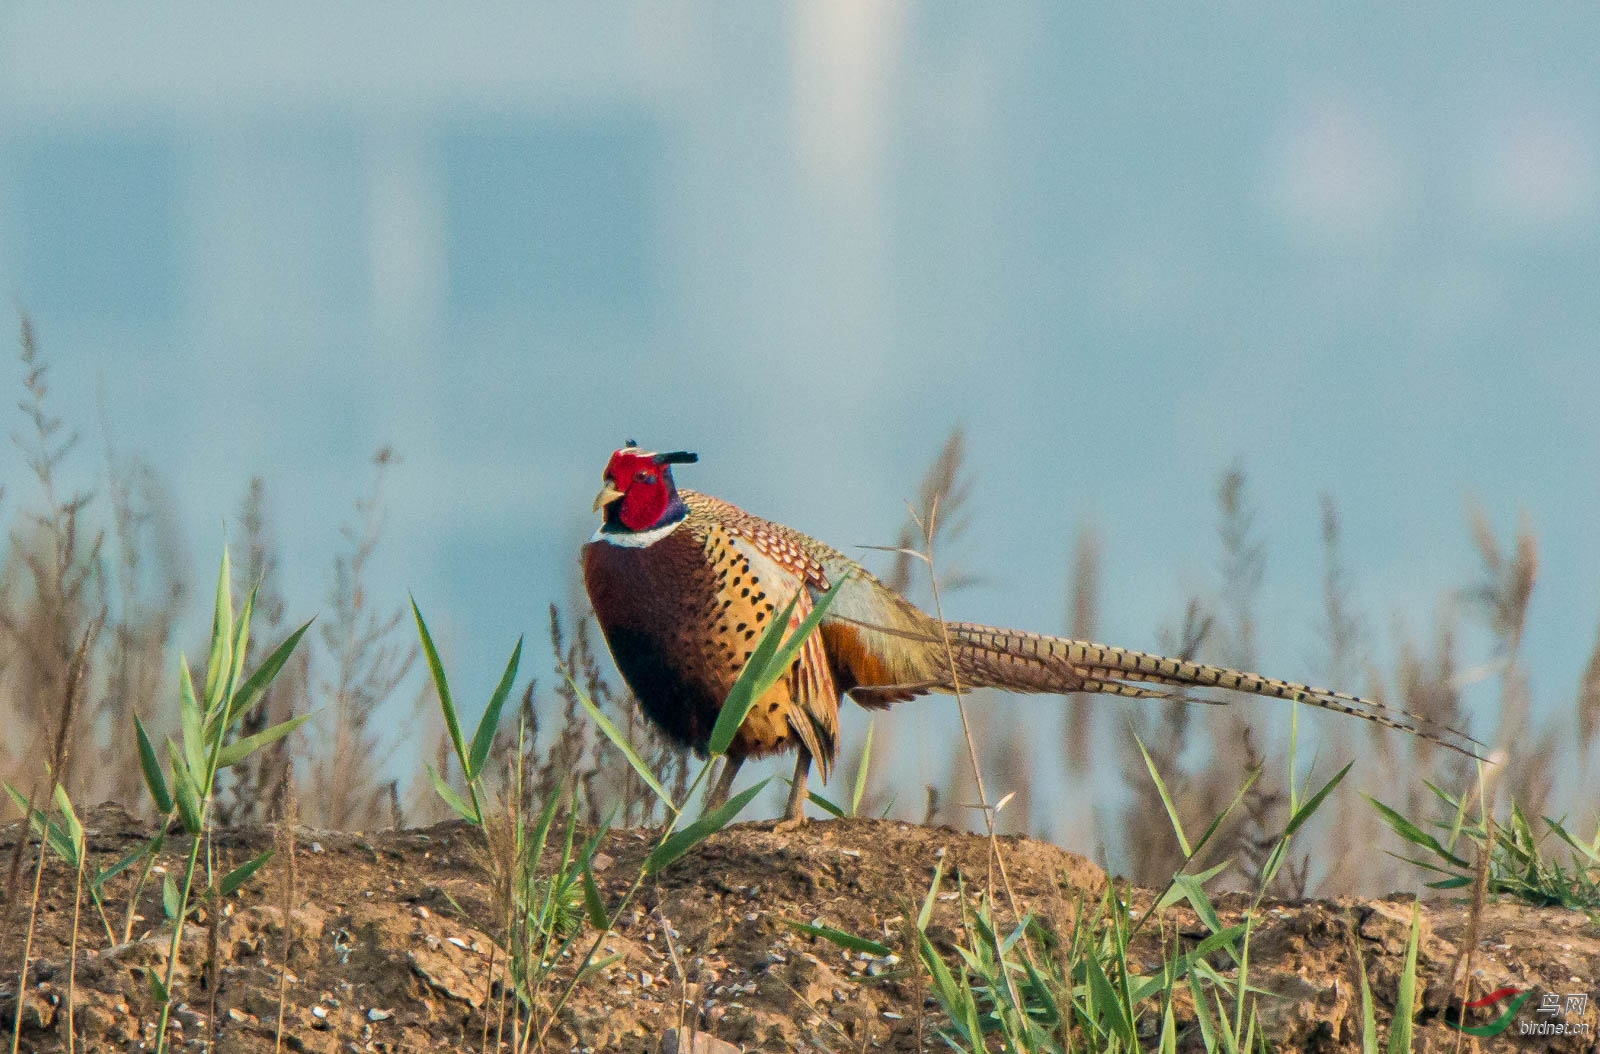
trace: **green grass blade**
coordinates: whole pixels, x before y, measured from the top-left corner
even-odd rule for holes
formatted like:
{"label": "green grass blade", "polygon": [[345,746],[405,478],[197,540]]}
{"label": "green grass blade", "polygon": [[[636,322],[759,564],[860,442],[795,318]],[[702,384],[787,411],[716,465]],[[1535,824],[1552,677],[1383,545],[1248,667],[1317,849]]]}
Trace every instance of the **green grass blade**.
{"label": "green grass blade", "polygon": [[242,716],[244,712],[235,702],[243,664],[247,656],[249,628],[257,595],[257,587],[252,587],[246,598],[245,603],[231,629],[230,660],[215,706],[206,710],[204,727],[206,743],[210,743],[221,729],[229,728],[236,715]]}
{"label": "green grass blade", "polygon": [[155,839],[139,845],[107,869],[97,869],[90,882],[91,890],[98,891],[109,881],[124,871],[152,851],[156,844]]}
{"label": "green grass blade", "polygon": [[1256,893],[1251,905],[1258,905],[1265,896],[1273,881],[1287,858],[1291,840],[1289,835],[1282,835],[1273,844],[1270,852],[1256,879]]}
{"label": "green grass blade", "polygon": [[1091,954],[1084,961],[1089,986],[1094,996],[1096,1009],[1099,1013],[1102,1025],[1130,1049],[1138,1049],[1137,1033],[1133,1023],[1125,1014],[1123,1004],[1115,988],[1105,973],[1098,956]]}
{"label": "green grass blade", "polygon": [[1122,1016],[1137,1036],[1138,1013],[1132,991],[1134,975],[1128,960],[1128,939],[1126,907],[1119,902],[1118,912],[1111,935],[1114,957],[1118,973],[1117,992],[1122,1001]]}
{"label": "green grass blade", "polygon": [[1388,1048],[1389,1054],[1410,1054],[1413,1048],[1417,964],[1420,934],[1420,905],[1414,905],[1413,917],[1407,946],[1404,966],[1400,977],[1394,1014],[1391,1024]]}
{"label": "green grass blade", "polygon": [[770,777],[736,795],[716,810],[671,835],[650,854],[646,861],[645,870],[646,874],[656,874],[689,851],[708,837],[726,826],[770,781]]}
{"label": "green grass blade", "polygon": [[4,786],[19,810],[27,818],[32,829],[47,840],[49,844],[59,857],[75,866],[77,862],[71,858],[72,848],[66,833],[59,824],[50,820],[45,812],[36,808],[30,808],[27,796],[23,794],[7,780]]}
{"label": "green grass blade", "polygon": [[861,756],[852,791],[849,812],[852,817],[859,815],[860,804],[865,792],[867,784],[874,728],[875,722],[870,720],[864,741]]}
{"label": "green grass blade", "polygon": [[[1190,894],[1190,888],[1186,885],[1179,886],[1175,877],[1149,914],[1157,915]],[[1189,877],[1196,886],[1202,887],[1213,878],[1232,865],[1232,861],[1226,860],[1221,863]]]}
{"label": "green grass blade", "polygon": [[1034,922],[1034,915],[1030,910],[1006,938],[999,943],[998,950],[1002,956],[1008,955]]}
{"label": "green grass blade", "polygon": [[469,802],[461,797],[434,768],[431,763],[425,765],[429,778],[440,797],[459,816],[476,826],[481,824],[481,818],[476,808]]}
{"label": "green grass blade", "polygon": [[1230,1049],[1242,1051],[1245,1034],[1244,1016],[1249,990],[1249,954],[1250,932],[1253,916],[1247,913],[1244,917],[1245,932],[1236,961],[1238,965],[1234,992],[1233,1015],[1231,1023],[1223,1012],[1223,1019]]}
{"label": "green grass blade", "polygon": [[1137,1004],[1174,982],[1189,975],[1197,962],[1204,959],[1216,950],[1228,948],[1231,956],[1237,959],[1237,954],[1229,947],[1246,932],[1244,925],[1236,925],[1208,935],[1189,951],[1166,964],[1170,974],[1170,979],[1157,975],[1146,977],[1140,982],[1130,986],[1133,992],[1133,1002]]}
{"label": "green grass blade", "polygon": [[1516,837],[1517,844],[1531,847],[1537,842],[1530,823],[1518,802],[1512,801],[1512,824]]}
{"label": "green grass blade", "polygon": [[759,698],[785,672],[786,666],[779,666],[776,661],[784,635],[803,594],[798,591],[766,628],[723,703],[713,728],[709,742],[710,753],[714,756],[724,755],[749,710]]}
{"label": "green grass blade", "polygon": [[228,550],[224,547],[216,591],[213,623],[205,686],[205,712],[209,714],[215,710],[226,684],[226,676],[232,665],[231,633],[233,626],[231,587],[231,572]]}
{"label": "green grass blade", "polygon": [[787,671],[807,639],[823,619],[848,578],[843,578],[817,598],[811,611],[785,643],[780,643],[802,595],[799,591],[776,619],[768,627],[727,696],[715,722],[709,742],[709,751],[713,755],[725,755],[748,711]]}
{"label": "green grass blade", "polygon": [[1600,865],[1600,849],[1585,844],[1579,841],[1565,829],[1563,823],[1549,817],[1543,817],[1551,832],[1573,849],[1585,857],[1594,864]]}
{"label": "green grass blade", "polygon": [[[583,846],[576,859],[580,867],[589,867],[604,840],[611,830],[621,807],[614,804],[611,810]],[[576,814],[577,801],[576,788],[574,788],[572,812]]]}
{"label": "green grass blade", "polygon": [[[561,798],[560,793],[552,792],[547,799],[541,811],[532,833],[528,840],[525,855],[529,873],[538,869]],[[575,788],[573,794],[575,801]]]}
{"label": "green grass blade", "polygon": [[675,816],[682,811],[658,780],[648,765],[636,752],[625,736],[576,683],[568,676],[568,682],[591,719],[612,744],[618,748],[638,775]]}
{"label": "green grass blade", "polygon": [[477,779],[487,758],[499,725],[502,709],[512,689],[520,659],[524,639],[519,638],[503,675],[488,704],[475,732],[466,769],[468,781]]}
{"label": "green grass blade", "polygon": [[1202,980],[1217,990],[1230,996],[1235,996],[1237,985],[1223,977],[1204,959],[1195,959],[1191,964],[1191,973],[1198,976]]}
{"label": "green grass blade", "polygon": [[425,658],[434,682],[450,739],[459,760],[465,769],[468,756],[455,707],[448,686],[446,675],[431,635],[413,597],[411,603]]}
{"label": "green grass blade", "polygon": [[1378,1048],[1375,1009],[1369,982],[1360,948],[1359,938],[1354,938],[1352,945],[1355,951],[1360,993],[1360,1004],[1361,1044],[1362,1054],[1378,1054]]}
{"label": "green grass blade", "polygon": [[245,604],[238,616],[233,629],[232,646],[232,659],[224,699],[232,701],[240,683],[242,668],[248,652],[249,634],[254,607],[259,588],[258,584],[252,587],[246,598]]}
{"label": "green grass blade", "polygon": [[584,981],[591,977],[601,973],[611,966],[625,958],[622,953],[616,953],[591,962],[580,970],[577,976],[580,981]]}
{"label": "green grass blade", "polygon": [[922,934],[919,943],[919,951],[930,976],[931,987],[952,1023],[963,1035],[969,1046],[982,1050],[983,1040],[978,1011],[969,988],[957,982],[927,936]]}
{"label": "green grass blade", "polygon": [[1057,1027],[1062,1020],[1060,1008],[1050,985],[1040,973],[1031,956],[1024,954],[1022,958],[1022,964],[1028,976],[1033,999],[1038,1003],[1035,1012],[1040,1014],[1044,1022],[1051,1027]]}
{"label": "green grass blade", "polygon": [[[1445,875],[1457,876],[1458,873],[1421,859],[1401,855],[1390,851],[1387,855],[1403,862],[1409,863],[1423,870]],[[1471,875],[1466,878],[1471,882]]]}
{"label": "green grass blade", "polygon": [[199,790],[179,747],[169,738],[167,742],[172,771],[172,780],[177,811],[187,833],[197,835],[201,830],[201,811]]}
{"label": "green grass blade", "polygon": [[229,872],[223,878],[220,884],[220,891],[223,896],[232,894],[273,856],[274,851],[269,849]]}
{"label": "green grass blade", "polygon": [[826,940],[847,951],[862,952],[882,958],[891,954],[893,950],[879,942],[857,936],[832,927],[804,923],[781,917],[777,920],[794,929],[810,936]]}
{"label": "green grass blade", "polygon": [[586,910],[591,926],[599,932],[607,929],[608,919],[601,896],[591,868],[586,865],[582,872],[582,883]]}
{"label": "green grass blade", "polygon": [[229,727],[243,716],[272,682],[289,659],[303,636],[313,623],[309,619],[280,643],[234,693],[230,708],[228,723]]}
{"label": "green grass blade", "polygon": [[920,933],[926,931],[929,925],[936,898],[943,878],[943,867],[944,859],[940,858],[937,862],[929,890],[920,909],[917,920],[917,928]]}
{"label": "green grass blade", "polygon": [[1195,972],[1191,972],[1188,979],[1198,1025],[1200,1029],[1204,1049],[1209,1052],[1217,1049],[1216,1026],[1210,1012],[1210,1005],[1204,996],[1199,978]]}
{"label": "green grass blade", "polygon": [[1395,810],[1372,797],[1363,795],[1378,811],[1387,824],[1403,838],[1415,844],[1428,849],[1455,867],[1466,869],[1471,866],[1468,862],[1449,851],[1432,836],[1422,830]]}
{"label": "green grass blade", "polygon": [[1214,818],[1204,834],[1194,845],[1194,853],[1198,854],[1209,842],[1232,812],[1243,800],[1245,796],[1262,774],[1262,766],[1257,765],[1248,775],[1227,807]]}
{"label": "green grass blade", "polygon": [[1294,813],[1286,826],[1284,833],[1285,838],[1295,833],[1314,814],[1334,788],[1342,781],[1354,765],[1353,759],[1309,799],[1304,802]]}
{"label": "green grass blade", "polygon": [[1180,889],[1203,923],[1214,933],[1222,932],[1224,928],[1216,911],[1208,896],[1200,884],[1197,876],[1183,875],[1174,876],[1174,886]]}
{"label": "green grass blade", "polygon": [[75,853],[70,862],[75,869],[83,858],[85,847],[85,838],[84,829],[75,812],[66,788],[58,783],[55,788],[55,801],[62,816],[65,827],[65,833],[73,845]]}
{"label": "green grass blade", "polygon": [[847,818],[849,814],[844,808],[814,791],[808,791],[807,796],[810,801],[834,817],[841,819]]}
{"label": "green grass blade", "polygon": [[1139,736],[1135,733],[1134,738],[1144,759],[1148,770],[1168,815],[1170,824],[1178,840],[1185,859],[1192,857],[1193,851],[1188,841],[1174,803],[1163,780],[1158,771],[1156,765]]}
{"label": "green grass blade", "polygon": [[163,815],[171,814],[173,807],[173,801],[152,744],[140,719],[135,713],[134,717],[141,767],[145,781],[159,812]]}
{"label": "green grass blade", "polygon": [[204,716],[195,693],[191,672],[185,656],[180,653],[180,712],[183,754],[190,773],[197,774],[204,770],[205,747],[204,730]]}
{"label": "green grass blade", "polygon": [[310,719],[311,715],[305,714],[294,717],[249,736],[241,738],[226,746],[219,752],[217,766],[219,771],[242,761],[256,751],[292,733]]}

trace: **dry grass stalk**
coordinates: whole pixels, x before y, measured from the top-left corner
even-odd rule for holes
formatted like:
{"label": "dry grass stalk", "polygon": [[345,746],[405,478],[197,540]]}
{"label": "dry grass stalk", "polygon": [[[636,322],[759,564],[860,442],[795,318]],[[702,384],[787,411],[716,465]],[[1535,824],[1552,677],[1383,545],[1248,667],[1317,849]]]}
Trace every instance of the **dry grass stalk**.
{"label": "dry grass stalk", "polygon": [[[914,555],[924,543],[924,524],[938,532],[936,537],[941,549],[957,542],[971,525],[966,509],[975,483],[966,466],[966,443],[963,429],[957,427],[951,431],[920,483],[917,497],[895,543],[893,564],[882,582],[897,592],[908,595],[917,579]],[[954,567],[947,567],[941,585],[947,592],[972,584],[976,579]]]}
{"label": "dry grass stalk", "polygon": [[190,561],[179,544],[174,502],[152,467],[137,457],[119,455],[107,437],[105,454],[106,490],[112,513],[111,536],[114,558],[106,562],[111,579],[105,590],[113,615],[108,621],[110,656],[103,662],[106,672],[89,724],[99,731],[95,768],[100,781],[91,800],[109,799],[128,803],[144,801],[141,775],[126,746],[135,738],[134,714],[162,714],[161,693],[170,686],[172,634],[191,592],[186,576]]}
{"label": "dry grass stalk", "polygon": [[[971,524],[967,508],[976,482],[968,468],[964,430],[958,427],[949,433],[919,484],[916,501],[907,503],[907,516],[890,550],[893,562],[881,581],[892,590],[912,598],[919,581],[915,565],[925,562],[923,554],[935,548],[944,553],[959,542]],[[967,817],[946,816],[939,811],[942,803],[970,802],[977,790],[970,782],[972,770],[964,753],[964,733],[952,739],[944,794],[930,786],[925,812],[927,822],[948,818],[965,825]],[[881,718],[873,746],[874,770],[882,773],[893,768],[898,745],[896,730],[909,711],[895,709]],[[989,745],[1005,737],[990,731],[998,723],[1003,731],[1008,714],[988,707],[967,716],[981,741]],[[976,585],[978,578],[945,560],[936,586],[945,594]],[[870,772],[864,808],[881,808],[882,794]],[[859,764],[859,753],[852,754],[840,771],[853,772]],[[1032,764],[1033,752],[1029,749],[1021,759],[1009,759],[1012,764]]]}
{"label": "dry grass stalk", "polygon": [[1253,669],[1256,664],[1256,652],[1254,608],[1265,573],[1265,545],[1255,537],[1255,513],[1247,492],[1247,478],[1242,468],[1236,465],[1224,473],[1218,485],[1216,496],[1219,515],[1218,532],[1222,547],[1222,560],[1219,577],[1219,609],[1225,616],[1223,637],[1218,644],[1223,653],[1222,662],[1240,669]]}
{"label": "dry grass stalk", "polygon": [[[938,536],[939,503],[935,497],[928,507],[926,519],[918,519],[925,547],[918,556],[926,563],[933,604],[933,613],[940,626],[947,666],[951,676],[951,686],[966,746],[972,779],[977,793],[977,807],[981,810],[989,840],[987,891],[991,902],[997,902],[995,879],[997,873],[1014,917],[1019,919],[1023,917],[1007,873],[999,841],[995,810],[988,795],[952,645],[942,607],[942,602],[935,543]],[[902,550],[914,554],[916,550]]]}
{"label": "dry grass stalk", "polygon": [[1552,728],[1531,749],[1528,740],[1532,693],[1529,675],[1521,660],[1521,644],[1538,571],[1537,543],[1525,514],[1520,520],[1512,545],[1503,549],[1483,509],[1475,505],[1468,508],[1469,525],[1485,576],[1465,597],[1484,618],[1495,640],[1500,682],[1500,723],[1492,741],[1507,754],[1499,778],[1506,782],[1508,796],[1531,815],[1545,813],[1553,778],[1551,758],[1560,741]]}
{"label": "dry grass stalk", "polygon": [[84,874],[87,864],[87,852],[78,855],[74,889],[73,917],[68,956],[68,979],[65,1003],[68,1054],[75,1052],[75,997],[76,957],[80,929]]}
{"label": "dry grass stalk", "polygon": [[[215,1050],[221,1038],[221,1022],[218,1016],[218,1006],[221,982],[221,971],[219,937],[222,918],[219,892],[215,886],[208,883],[205,914],[207,958],[204,975],[208,997],[207,1023],[211,1050]],[[208,871],[213,857],[213,826],[208,825],[205,831],[207,846]]]}
{"label": "dry grass stalk", "polygon": [[674,929],[661,907],[657,905],[653,912],[659,921],[663,937],[674,972],[679,981],[679,996],[676,1011],[676,1025],[681,1035],[686,1023],[686,1008],[690,1002],[688,996],[689,980],[672,936]]}
{"label": "dry grass stalk", "polygon": [[[50,805],[67,764],[69,736],[80,687],[85,675],[94,627],[83,636],[69,669],[58,714],[58,723],[48,769],[48,787],[42,801],[45,830],[41,831],[30,903],[30,909],[16,991],[16,1008],[12,1028],[13,1033],[12,1054],[17,1054],[27,987],[27,977],[38,913],[44,867],[47,856]],[[30,793],[27,810],[19,834],[19,845],[26,845],[29,820],[33,817],[38,797],[36,793]],[[74,926],[73,939],[74,953],[76,944],[76,926]]]}
{"label": "dry grass stalk", "polygon": [[282,861],[279,904],[284,932],[284,943],[278,982],[278,1001],[274,1035],[274,1054],[282,1053],[288,979],[293,948],[294,932],[293,912],[297,896],[298,875],[296,855],[296,837],[299,820],[298,798],[294,791],[292,775],[286,773],[282,797],[284,805],[281,817],[275,826],[276,858]]}
{"label": "dry grass stalk", "polygon": [[[1093,526],[1079,529],[1074,544],[1074,552],[1068,590],[1070,611],[1068,636],[1080,640],[1098,640],[1097,629],[1103,543],[1099,530]],[[1095,702],[1087,695],[1079,693],[1067,697],[1065,754],[1070,770],[1083,773],[1088,771]]]}
{"label": "dry grass stalk", "polygon": [[1598,640],[1582,676],[1576,702],[1580,767],[1586,784],[1597,737],[1600,737],[1600,640]]}
{"label": "dry grass stalk", "polygon": [[1495,793],[1498,783],[1498,766],[1480,766],[1476,790],[1480,808],[1480,819],[1484,827],[1484,839],[1478,846],[1466,937],[1459,945],[1446,976],[1451,987],[1459,984],[1460,1015],[1457,1022],[1458,1028],[1465,1025],[1466,1005],[1472,998],[1473,962],[1480,939],[1482,917],[1487,900],[1489,880],[1497,834],[1494,818]]}
{"label": "dry grass stalk", "polygon": [[[75,879],[73,918],[69,948],[68,992],[66,1002],[66,1022],[69,1054],[75,1050],[75,1030],[74,1025],[76,957],[80,928],[84,873],[87,862],[87,852],[79,851]],[[74,658],[74,673],[69,678],[67,690],[69,695],[63,706],[65,714],[53,754],[53,770],[64,774],[67,760],[67,726],[72,722],[72,711],[76,708],[73,700],[84,680],[89,657],[91,640],[98,630],[96,626],[86,633]]]}
{"label": "dry grass stalk", "polygon": [[[1343,559],[1339,513],[1331,496],[1324,494],[1320,500],[1321,513],[1320,534],[1323,565],[1322,612],[1317,628],[1321,653],[1315,665],[1320,683],[1355,688],[1367,668],[1369,633],[1365,621],[1354,605],[1352,576]],[[1380,823],[1372,809],[1355,805],[1347,795],[1323,804],[1298,840],[1317,847],[1318,883],[1336,888],[1353,890],[1362,879],[1364,872],[1373,866],[1371,854],[1350,852],[1352,846],[1371,846],[1380,835]],[[1357,757],[1358,781],[1368,770],[1355,738],[1364,732],[1351,722],[1324,722],[1329,754],[1334,758]],[[1293,880],[1303,891],[1312,885],[1308,859],[1304,859]],[[1368,675],[1360,693],[1372,698],[1381,692],[1376,678]],[[1379,734],[1374,740],[1386,747],[1393,737]]]}
{"label": "dry grass stalk", "polygon": [[[11,435],[36,481],[41,500],[40,510],[23,513],[21,527],[10,531],[10,547],[0,580],[0,642],[4,649],[5,696],[14,701],[9,708],[5,753],[0,762],[7,775],[35,775],[29,747],[46,741],[49,731],[74,725],[60,720],[67,680],[72,676],[74,647],[87,628],[103,618],[101,551],[104,533],[82,530],[82,512],[93,501],[93,493],[77,492],[62,497],[59,476],[62,464],[79,440],[49,408],[48,366],[41,358],[31,319],[22,316],[20,341],[26,398],[19,404],[30,425],[28,431]],[[23,756],[12,756],[11,748],[22,748]]]}
{"label": "dry grass stalk", "polygon": [[[1246,886],[1256,888],[1260,871],[1287,817],[1288,792],[1279,768],[1267,765],[1253,722],[1240,707],[1230,707],[1225,714],[1206,722],[1213,739],[1212,761],[1200,778],[1210,810],[1218,812],[1230,797],[1242,774],[1261,768],[1262,773],[1245,795],[1241,820],[1231,825],[1216,842],[1218,857],[1234,859]],[[1254,510],[1244,470],[1237,464],[1224,473],[1217,487],[1218,533],[1222,548],[1217,606],[1221,615],[1218,664],[1246,670],[1257,668],[1255,608],[1265,573],[1265,545],[1256,535]],[[1294,868],[1286,868],[1277,881],[1287,881]],[[1278,893],[1294,893],[1294,889],[1273,889]]]}
{"label": "dry grass stalk", "polygon": [[385,613],[375,610],[368,596],[367,570],[382,537],[385,517],[382,495],[387,470],[398,458],[387,446],[374,455],[374,480],[368,495],[356,502],[356,521],[340,529],[348,548],[336,558],[330,617],[321,630],[323,643],[333,662],[333,677],[321,685],[335,724],[325,754],[314,762],[312,780],[315,824],[338,829],[361,829],[379,823],[383,795],[376,777],[381,760],[378,737],[371,732],[375,716],[405,678],[418,657],[417,645],[396,636],[408,614],[403,605]]}
{"label": "dry grass stalk", "polygon": [[1340,525],[1337,507],[1329,495],[1321,497],[1321,537],[1324,568],[1322,589],[1323,611],[1320,628],[1320,636],[1324,649],[1321,675],[1332,685],[1353,685],[1362,671],[1362,661],[1367,648],[1368,634],[1365,622],[1353,606],[1351,576],[1342,558]]}

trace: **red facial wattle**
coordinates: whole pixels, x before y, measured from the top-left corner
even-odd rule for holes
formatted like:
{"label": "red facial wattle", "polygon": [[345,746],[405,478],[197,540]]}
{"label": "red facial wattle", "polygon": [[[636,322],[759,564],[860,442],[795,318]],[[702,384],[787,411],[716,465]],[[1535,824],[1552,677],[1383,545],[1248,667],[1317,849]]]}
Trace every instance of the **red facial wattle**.
{"label": "red facial wattle", "polygon": [[656,526],[665,512],[670,501],[670,489],[658,471],[650,470],[645,479],[636,479],[618,484],[625,489],[618,515],[621,522],[631,531],[644,531]]}
{"label": "red facial wattle", "polygon": [[672,491],[666,466],[658,465],[653,456],[626,449],[615,452],[607,467],[606,476],[623,495],[618,510],[618,519],[630,532],[649,530],[658,524],[670,504]]}
{"label": "red facial wattle", "polygon": [[693,452],[679,450],[662,453],[642,452],[631,440],[628,445],[612,454],[604,474],[604,486],[594,503],[594,510],[606,509],[606,523],[601,530],[615,532],[618,526],[632,533],[647,532],[682,520],[688,513],[687,507],[679,496],[672,477],[671,465],[693,463],[699,459]]}

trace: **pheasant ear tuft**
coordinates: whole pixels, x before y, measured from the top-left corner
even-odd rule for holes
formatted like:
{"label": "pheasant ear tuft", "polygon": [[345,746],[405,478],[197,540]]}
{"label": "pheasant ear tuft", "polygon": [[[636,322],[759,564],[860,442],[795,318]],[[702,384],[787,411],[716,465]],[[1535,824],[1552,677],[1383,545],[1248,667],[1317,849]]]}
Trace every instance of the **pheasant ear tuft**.
{"label": "pheasant ear tuft", "polygon": [[636,440],[629,438],[624,445],[624,449],[636,448],[638,444],[637,444]]}
{"label": "pheasant ear tuft", "polygon": [[698,461],[698,455],[692,452],[684,451],[675,451],[655,455],[654,460],[656,464],[661,465],[694,463]]}

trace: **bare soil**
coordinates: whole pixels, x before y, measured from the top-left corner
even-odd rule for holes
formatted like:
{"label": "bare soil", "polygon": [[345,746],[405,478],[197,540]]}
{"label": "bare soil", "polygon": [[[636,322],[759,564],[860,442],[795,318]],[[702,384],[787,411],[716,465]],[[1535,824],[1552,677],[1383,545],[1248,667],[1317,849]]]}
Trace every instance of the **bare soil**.
{"label": "bare soil", "polygon": [[[938,1049],[941,1018],[905,937],[941,858],[948,877],[934,915],[933,937],[947,949],[960,931],[958,877],[973,897],[990,882],[989,843],[978,836],[884,820],[810,822],[795,831],[755,822],[726,830],[648,883],[604,946],[617,962],[579,986],[550,1032],[547,1050],[655,1052],[668,1031],[687,1026],[749,1051],[914,1051]],[[275,859],[217,912],[185,931],[172,1049],[261,1052],[277,1050],[281,988],[282,1049],[296,1052],[492,1050],[501,1003],[490,973],[501,974],[479,833],[455,822],[420,830],[360,834],[299,832],[289,901],[287,860]],[[1387,1030],[1413,910],[1410,898],[1266,903],[1250,946],[1250,983],[1264,991],[1259,1008],[1277,1050],[1359,1050],[1358,946],[1378,1004],[1380,1038]],[[75,971],[68,971],[75,877],[54,859],[45,866],[25,992],[20,1050],[66,1051],[69,1002],[79,1051],[153,1049],[156,1010],[141,968],[164,965],[170,931],[163,922],[158,881],[146,887],[132,941],[113,947],[85,902]],[[1596,1051],[1600,927],[1580,913],[1502,903],[1488,906],[1477,941],[1474,996],[1504,987],[1587,996],[1588,1035],[1523,1037],[1516,1026],[1480,1049]],[[1001,842],[1005,868],[1017,900],[1066,932],[1080,903],[1094,904],[1105,888],[1106,874],[1086,860],[1051,845],[1008,837]],[[1437,900],[1424,904],[1417,1048],[1429,1051],[1469,1049],[1442,1021],[1459,997],[1445,980],[1469,930],[1465,906]],[[0,928],[0,1037],[9,1046],[33,877],[28,864]],[[602,895],[609,906],[621,899],[651,842],[649,831],[612,833],[597,860]],[[124,812],[108,804],[84,816],[94,863],[115,861],[147,833]],[[785,920],[822,924],[881,941],[899,951],[901,962],[852,953],[793,929]],[[213,845],[221,867],[233,866],[274,844],[269,829],[219,831]],[[1206,931],[1185,908],[1168,914],[1167,938],[1198,938]],[[114,921],[121,919],[133,881],[124,876],[107,891]],[[1224,922],[1238,922],[1246,901],[1226,895],[1218,903]],[[8,863],[22,825],[0,828],[0,859]],[[177,874],[184,840],[175,838],[160,863]],[[1131,888],[1118,890],[1136,910],[1149,907],[1153,894]],[[1154,960],[1157,933],[1140,936],[1134,958]],[[1538,1021],[1536,994],[1519,1019]]]}

